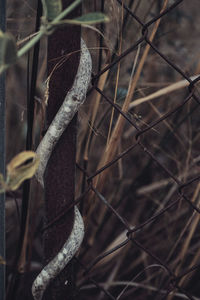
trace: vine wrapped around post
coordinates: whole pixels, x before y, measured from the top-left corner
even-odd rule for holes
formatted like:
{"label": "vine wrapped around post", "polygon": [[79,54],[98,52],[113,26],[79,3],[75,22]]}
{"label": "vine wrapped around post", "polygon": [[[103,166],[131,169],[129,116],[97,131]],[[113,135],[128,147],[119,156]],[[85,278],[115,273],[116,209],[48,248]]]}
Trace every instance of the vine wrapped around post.
{"label": "vine wrapped around post", "polygon": [[[86,45],[82,39],[81,44],[81,54],[80,61],[77,73],[72,87],[67,94],[63,103],[50,126],[48,130],[37,149],[37,153],[40,158],[40,163],[36,173],[36,177],[43,187],[44,185],[43,178],[47,163],[52,152],[56,144],[64,131],[78,110],[80,105],[83,103],[86,97],[86,93],[90,82],[92,67],[91,57]],[[82,218],[77,207],[75,205],[75,215],[73,228],[69,237],[58,254],[48,263],[34,281],[32,288],[32,292],[35,300],[41,300],[44,292],[47,286],[65,267],[78,250],[82,241],[84,234],[84,227]]]}

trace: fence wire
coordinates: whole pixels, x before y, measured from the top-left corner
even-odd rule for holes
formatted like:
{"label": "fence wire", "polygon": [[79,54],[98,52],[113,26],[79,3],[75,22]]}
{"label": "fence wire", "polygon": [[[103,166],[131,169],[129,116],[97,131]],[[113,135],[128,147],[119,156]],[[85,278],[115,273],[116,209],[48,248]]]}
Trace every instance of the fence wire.
{"label": "fence wire", "polygon": [[[74,205],[79,205],[85,224],[85,237],[79,252],[73,260],[74,278],[74,299],[113,299],[117,300],[128,299],[142,300],[147,299],[187,299],[200,300],[199,280],[200,274],[199,225],[200,201],[199,138],[200,120],[199,116],[200,106],[200,98],[198,88],[200,73],[198,34],[200,26],[199,1],[169,0],[127,0],[97,1],[84,1],[85,11],[92,11],[91,7],[110,16],[111,22],[107,24],[100,24],[90,40],[88,27],[84,37],[93,57],[94,67],[91,85],[87,99],[80,113],[76,171],[77,175],[76,193],[77,197],[74,203],[61,213],[41,230],[41,212],[32,212],[33,230],[36,235],[33,247],[29,264],[30,276],[27,286],[29,290],[35,276],[42,269],[41,241],[38,236],[66,215]],[[12,257],[16,237],[12,235],[12,244],[7,243]],[[38,189],[34,189],[33,199],[41,199]],[[14,272],[8,266],[7,278]],[[184,44],[187,39],[189,51],[185,50]],[[11,137],[7,147],[11,149]],[[44,66],[40,70],[44,77]],[[93,47],[96,41],[98,47]],[[15,147],[21,149],[21,144]],[[19,291],[25,290],[25,285]],[[20,122],[23,117],[21,111]]]}
{"label": "fence wire", "polygon": [[[191,139],[196,135],[194,131],[198,131],[198,119],[200,99],[197,86],[200,76],[192,79],[188,72],[162,51],[165,35],[158,43],[151,39],[152,27],[160,20],[170,23],[170,15],[175,14],[184,1],[170,1],[165,9],[144,23],[138,14],[132,8],[134,1],[130,1],[126,6],[125,1],[115,0],[124,16],[123,31],[126,22],[132,20],[138,24],[140,33],[139,38],[136,42],[123,52],[112,57],[111,62],[105,66],[97,73],[93,74],[92,85],[89,95],[93,95],[94,91],[101,96],[102,103],[107,103],[109,109],[114,109],[115,127],[119,116],[123,118],[129,128],[133,128],[129,140],[133,141],[122,151],[117,151],[102,165],[91,172],[83,161],[76,166],[86,180],[82,192],[76,202],[81,202],[83,213],[87,198],[95,202],[96,208],[89,215],[90,221],[85,221],[98,228],[100,240],[87,233],[81,254],[76,260],[76,265],[82,274],[76,292],[80,299],[88,299],[93,296],[99,299],[200,299],[200,294],[197,287],[200,267],[198,232],[194,233],[199,228],[198,223],[200,211],[198,197],[199,191],[198,142],[196,151],[191,150],[191,144],[185,142],[180,133],[188,126],[193,126],[190,133]],[[157,55],[163,65],[167,64],[180,78],[187,81],[187,87],[182,94],[175,95],[173,105],[167,105],[167,112],[161,109],[158,118],[153,117],[148,124],[133,117],[129,110],[125,110],[110,97],[109,88],[101,89],[98,83],[107,71],[116,72],[116,67],[123,64],[125,59],[140,47],[144,49],[148,44],[152,53]],[[111,195],[109,188],[109,176],[115,176],[111,170],[124,159],[128,159],[123,170],[131,176],[131,170],[137,170],[138,176],[135,177],[135,182],[140,182],[140,186],[127,183],[122,199],[117,203],[105,195]],[[92,256],[91,247],[96,254],[97,245],[103,241],[102,235],[106,243],[110,235],[116,240],[109,249],[102,245],[102,252]],[[190,151],[189,157],[182,159],[179,171],[173,157],[181,155],[184,147]],[[129,222],[131,213],[135,215],[137,210],[141,219]],[[158,195],[163,201],[152,206],[152,201],[151,197],[155,197],[155,202]],[[123,238],[117,241],[115,232],[115,228],[117,233],[121,229]],[[99,219],[97,213],[103,208],[105,218]],[[129,267],[133,261],[137,262],[135,269]],[[133,153],[139,153],[139,159],[134,160]],[[169,129],[161,136],[164,125]],[[111,270],[105,265],[113,261]],[[191,164],[190,168],[185,167],[191,157]],[[153,106],[147,105],[145,109],[153,110]],[[104,175],[103,187],[99,183]],[[123,250],[124,248],[128,249],[125,256]],[[114,228],[109,229],[109,222]],[[183,268],[180,264],[184,259]],[[142,203],[146,197],[146,204]],[[181,142],[181,147],[176,145]],[[153,181],[148,181],[151,176]],[[88,258],[87,251],[91,254]],[[140,212],[140,206],[144,211]],[[88,236],[92,240],[87,240]],[[153,184],[154,179],[157,183]],[[104,222],[99,223],[100,219]]]}

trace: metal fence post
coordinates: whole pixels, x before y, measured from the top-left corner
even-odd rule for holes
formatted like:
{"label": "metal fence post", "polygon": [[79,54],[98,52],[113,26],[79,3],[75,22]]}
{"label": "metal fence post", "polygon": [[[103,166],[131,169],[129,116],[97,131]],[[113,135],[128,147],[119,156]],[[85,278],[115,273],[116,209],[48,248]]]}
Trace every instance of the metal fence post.
{"label": "metal fence post", "polygon": [[[4,74],[0,76],[0,172],[5,175],[5,130],[5,80],[5,76]],[[0,194],[0,254],[5,260],[5,194]],[[0,29],[5,32],[6,22],[6,0],[1,0],[0,3]],[[5,266],[2,264],[0,264],[0,299],[2,300],[4,299],[5,291]]]}
{"label": "metal fence post", "polygon": [[[75,159],[76,147],[76,116],[61,137],[54,150],[48,163],[45,174],[45,220],[46,225],[54,220],[62,210],[67,208],[73,202],[74,198]],[[51,78],[49,84],[49,95],[47,113],[47,126],[50,124],[62,103],[68,91],[72,85],[76,74],[79,62],[80,36],[80,28],[77,26],[70,26],[59,29],[48,38],[48,75],[51,74]],[[72,208],[65,218],[60,220],[47,229],[44,234],[44,242],[45,264],[49,262],[59,251],[69,235],[71,231],[74,219],[74,212]],[[71,275],[71,270],[72,266],[70,263],[50,285],[45,293],[45,299],[73,299],[73,281]],[[80,14],[80,7],[73,11],[70,17],[74,17]],[[65,56],[65,61],[57,68],[54,66],[59,62],[59,58]],[[74,1],[68,0],[63,0],[63,8],[68,6]]]}

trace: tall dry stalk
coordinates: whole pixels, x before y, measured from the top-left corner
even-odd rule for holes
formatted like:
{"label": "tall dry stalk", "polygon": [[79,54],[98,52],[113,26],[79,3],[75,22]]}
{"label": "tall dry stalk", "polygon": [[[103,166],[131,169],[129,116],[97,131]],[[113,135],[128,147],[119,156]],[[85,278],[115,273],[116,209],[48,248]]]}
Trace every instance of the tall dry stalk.
{"label": "tall dry stalk", "polygon": [[[107,144],[103,153],[97,169],[100,169],[114,158],[119,148],[122,135],[125,123],[125,118],[120,114],[118,118],[115,126],[111,134],[110,138],[107,142]],[[129,109],[129,106],[133,98],[134,93],[143,68],[151,46],[147,44],[136,71],[134,76],[130,80],[128,91],[124,103],[122,107],[122,111],[126,113]],[[104,188],[108,183],[108,178],[110,171],[109,167],[100,174],[96,176],[93,180],[93,186],[100,192],[102,192]],[[89,218],[96,206],[94,200],[96,196],[95,196],[93,192],[90,192],[87,199],[88,203],[89,209],[87,209],[87,217]],[[155,24],[149,39],[151,42],[153,41],[161,21],[160,18]],[[98,213],[97,220],[97,224],[101,224],[106,211],[105,205]],[[96,226],[91,234],[89,244],[92,245],[98,229]],[[167,6],[168,0],[165,0],[162,8],[160,12],[163,12]],[[136,57],[137,60],[137,54]],[[135,59],[134,62],[135,65]]]}
{"label": "tall dry stalk", "polygon": [[[125,118],[120,114],[117,121],[112,133],[109,141],[103,154],[98,166],[98,169],[102,168],[106,164],[113,159],[116,154],[122,134],[123,134],[123,130],[125,122]],[[148,55],[150,48],[149,43],[145,48],[144,52],[138,66],[137,70],[130,83],[127,95],[122,108],[122,111],[126,113],[128,111],[131,100],[132,101],[135,90],[142,71],[144,66],[144,64]],[[99,191],[102,191],[103,187],[105,184],[109,172],[109,168],[100,175],[95,178],[93,184],[97,187]],[[161,19],[159,19],[155,24],[150,37],[149,40],[152,42],[158,29]],[[161,12],[163,12],[167,5],[168,1],[169,0],[165,0],[162,8]]]}

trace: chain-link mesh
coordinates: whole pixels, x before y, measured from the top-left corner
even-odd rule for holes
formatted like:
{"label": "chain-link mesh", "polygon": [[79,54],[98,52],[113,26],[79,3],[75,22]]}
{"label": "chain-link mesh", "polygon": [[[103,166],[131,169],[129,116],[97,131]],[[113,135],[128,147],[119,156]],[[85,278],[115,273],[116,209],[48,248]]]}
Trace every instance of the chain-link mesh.
{"label": "chain-link mesh", "polygon": [[[80,208],[85,219],[86,231],[85,239],[79,254],[75,259],[75,268],[77,276],[75,292],[75,299],[200,299],[199,282],[200,253],[199,248],[199,192],[200,188],[199,179],[199,109],[200,99],[198,91],[199,71],[198,58],[198,23],[198,1],[191,4],[185,1],[126,1],[100,1],[99,6],[103,12],[119,17],[119,28],[115,28],[115,23],[109,25],[112,29],[111,33],[106,32],[106,24],[100,26],[101,37],[100,41],[99,60],[92,76],[92,86],[88,94],[88,102],[83,109],[83,119],[89,118],[85,128],[80,128],[79,140],[77,150],[77,179],[79,188],[76,203],[80,203]],[[188,39],[190,43],[187,50],[184,46],[184,42]],[[112,43],[112,52],[107,50]]]}
{"label": "chain-link mesh", "polygon": [[[134,1],[124,1],[116,0],[111,3],[117,7],[119,14],[123,15],[118,38],[111,59],[92,77],[92,88],[88,93],[95,121],[90,120],[90,139],[82,139],[82,147],[91,149],[77,165],[82,185],[82,195],[76,200],[81,202],[81,209],[85,217],[86,235],[82,251],[76,261],[81,274],[78,281],[77,292],[81,299],[163,299],[199,299],[200,295],[198,287],[199,277],[199,194],[199,155],[198,151],[199,105],[198,83],[200,76],[196,75],[199,70],[191,67],[190,60],[183,52],[184,48],[178,36],[178,27],[185,26],[182,15],[186,11],[182,1]],[[137,27],[137,41],[130,45],[131,29],[129,29],[126,39],[122,34],[128,28]],[[129,72],[130,87],[124,90],[125,72]],[[166,32],[173,22],[177,30],[177,41],[175,32]],[[173,57],[170,52],[170,42],[178,51]],[[141,85],[149,76],[154,84]],[[130,46],[123,51],[119,51],[122,42]],[[102,1],[102,11],[112,5]],[[100,104],[95,110],[96,99],[101,99]],[[105,133],[108,129],[112,122],[109,138]],[[98,155],[99,163],[91,163]],[[195,44],[191,47],[198,47],[198,40],[196,36]],[[184,67],[178,62],[184,63],[180,57],[185,57]],[[151,97],[146,96],[145,86],[148,87],[148,93]],[[106,24],[100,28],[105,32]],[[121,67],[122,76],[117,74]],[[147,54],[150,58],[145,65]],[[150,13],[153,6],[158,5]],[[119,100],[122,93],[123,101]],[[148,10],[148,16],[143,16]],[[103,59],[101,50],[101,65]],[[161,87],[155,85],[160,82]],[[190,22],[192,28],[192,15]],[[170,36],[175,39],[170,41]]]}

